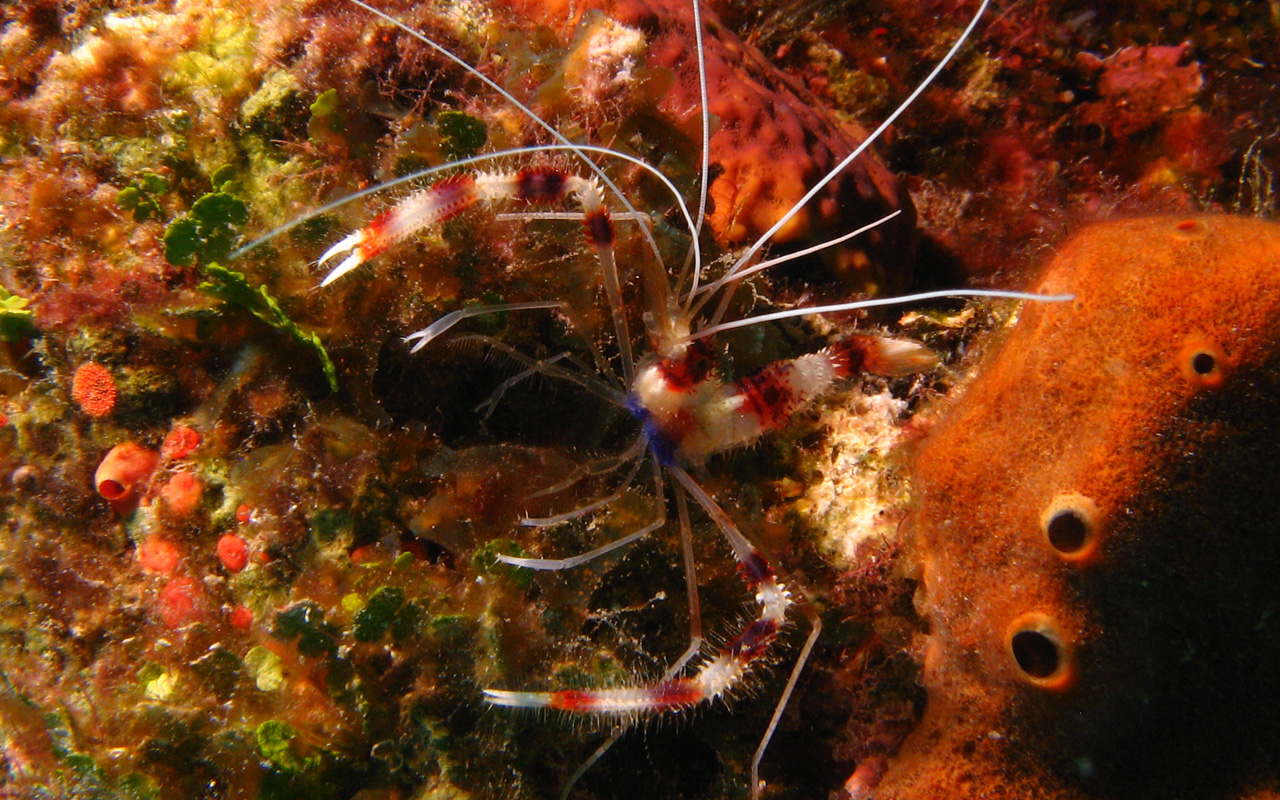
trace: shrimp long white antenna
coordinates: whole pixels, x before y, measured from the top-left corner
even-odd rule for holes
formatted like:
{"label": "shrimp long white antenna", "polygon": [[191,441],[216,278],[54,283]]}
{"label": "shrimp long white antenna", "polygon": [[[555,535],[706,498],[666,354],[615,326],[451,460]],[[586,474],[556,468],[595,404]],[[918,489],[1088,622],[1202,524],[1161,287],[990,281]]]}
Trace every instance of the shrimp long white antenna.
{"label": "shrimp long white antenna", "polygon": [[1075,300],[1072,294],[1046,295],[1019,291],[973,289],[975,290],[941,290],[884,298],[877,298],[824,306],[802,307],[764,314],[709,326],[689,335],[687,341],[701,339],[726,331],[779,320],[818,314],[836,313],[869,308],[907,304],[940,298],[998,298],[1044,302],[1064,302]]}
{"label": "shrimp long white antenna", "polygon": [[[950,63],[971,35],[989,5],[990,0],[982,0],[979,7],[966,27],[944,56],[903,102],[850,153],[833,168],[751,245],[740,256],[726,274],[726,278],[732,280],[735,276],[739,277],[747,262],[820,191],[851,163],[870,147],[918,98]],[[722,317],[728,305],[728,294],[726,294],[711,321],[713,328]],[[686,309],[690,307],[694,297],[690,295]]]}
{"label": "shrimp long white antenna", "polygon": [[[705,216],[708,189],[710,136],[710,116],[704,38],[700,0],[695,0],[692,4],[695,33],[695,42],[699,79],[701,128],[700,191],[697,224],[694,233],[695,242],[699,237]],[[696,289],[699,273],[695,270],[693,287]]]}
{"label": "shrimp long white antenna", "polygon": [[903,210],[898,209],[874,221],[838,237],[806,248],[761,262],[741,271],[732,278],[723,277],[697,291],[699,293],[716,291],[727,283],[784,263],[790,262],[835,246],[857,237],[886,223],[901,215]]}
{"label": "shrimp long white antenna", "polygon": [[695,315],[717,290],[731,283],[756,273],[787,262],[799,259],[838,245],[857,237],[886,223],[897,217],[903,212],[899,209],[859,228],[833,239],[790,253],[758,263],[732,276],[726,275],[696,290],[695,294],[706,295],[692,309],[691,314]]}
{"label": "shrimp long white antenna", "polygon": [[693,231],[693,248],[690,252],[677,285],[677,292],[683,285],[692,260],[693,269],[692,273],[691,294],[697,292],[701,276],[702,264],[698,247],[698,243],[705,218],[708,193],[710,134],[710,116],[703,27],[700,0],[694,0],[691,5],[694,19],[695,41],[699,79],[700,103],[701,145],[699,201],[696,226]]}

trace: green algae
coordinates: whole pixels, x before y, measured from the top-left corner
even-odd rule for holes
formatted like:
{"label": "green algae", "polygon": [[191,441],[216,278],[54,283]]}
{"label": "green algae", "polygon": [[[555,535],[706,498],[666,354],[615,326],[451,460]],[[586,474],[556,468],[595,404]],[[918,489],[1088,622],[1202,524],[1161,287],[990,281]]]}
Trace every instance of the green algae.
{"label": "green algae", "polygon": [[329,388],[333,391],[338,391],[337,370],[324,344],[316,333],[303,331],[281,307],[265,285],[254,288],[243,274],[211,263],[203,270],[211,279],[197,287],[211,296],[230,304],[243,308],[265,323],[286,333],[298,341],[315,351]]}
{"label": "green algae", "polygon": [[460,111],[447,110],[439,113],[436,118],[436,124],[440,134],[443,153],[448,161],[455,161],[474,156],[487,141],[487,133],[485,124],[482,120]]}
{"label": "green algae", "polygon": [[175,57],[163,78],[166,90],[187,99],[193,107],[212,111],[221,108],[226,97],[247,95],[254,75],[253,66],[258,56],[257,43],[260,31],[250,20],[227,9],[213,11],[199,19],[197,41],[194,46]]}
{"label": "green algae", "polygon": [[298,797],[320,800],[350,796],[367,778],[338,752],[327,748],[305,745],[299,732],[285,721],[269,720],[260,724],[254,732],[258,751],[269,767],[263,777],[258,794],[259,800],[291,800]]}
{"label": "green algae", "polygon": [[336,654],[341,630],[338,626],[325,620],[325,612],[317,603],[310,601],[303,601],[279,612],[271,634],[278,639],[295,642],[301,654],[313,657]]}
{"label": "green algae", "polygon": [[166,229],[164,236],[164,250],[166,259],[176,266],[190,266],[197,263],[207,265],[225,261],[236,243],[239,227],[249,220],[248,206],[236,195],[227,192],[216,191],[199,198],[193,205],[190,212],[175,219]]}
{"label": "green algae", "polygon": [[[317,333],[304,331],[284,310],[265,285],[254,287],[243,273],[222,267],[239,240],[239,230],[250,218],[248,205],[238,194],[243,188],[238,179],[239,171],[229,163],[213,171],[210,178],[215,190],[198,198],[187,213],[176,218],[167,226],[163,238],[165,259],[176,266],[199,266],[209,279],[199,285],[200,290],[225,303],[243,308],[265,323],[284,332],[316,353],[330,391],[338,390],[337,370]],[[145,195],[146,187],[139,184],[134,202]]]}
{"label": "green algae", "polygon": [[340,101],[337,90],[330,88],[319,94],[316,99],[309,107],[309,110],[314,117],[326,117],[335,114],[338,110]]}
{"label": "green algae", "polygon": [[116,205],[122,209],[130,212],[134,221],[138,223],[162,219],[163,213],[159,201],[160,197],[170,190],[170,182],[165,176],[150,172],[143,172],[125,188],[116,194]]}
{"label": "green algae", "polygon": [[244,658],[244,663],[258,689],[265,692],[280,691],[286,684],[281,658],[267,648],[258,645],[249,649]]}
{"label": "green algae", "polygon": [[394,586],[381,586],[373,592],[363,606],[354,616],[351,628],[352,637],[358,642],[378,642],[390,631],[394,640],[401,641],[409,638],[420,632],[425,616],[423,609],[416,601],[406,601],[405,590]]}
{"label": "green algae", "polygon": [[30,300],[26,298],[10,293],[7,289],[0,287],[0,341],[12,342],[32,338],[39,334],[34,325],[33,311],[29,308]]}
{"label": "green algae", "polygon": [[287,723],[276,720],[269,720],[259,725],[255,732],[259,752],[271,765],[282,771],[293,773],[314,769],[320,762],[319,757],[314,755],[305,757],[300,756],[293,745],[298,736],[297,731]]}
{"label": "green algae", "polygon": [[174,672],[157,663],[152,662],[145,665],[138,673],[139,685],[145,697],[152,700],[165,701],[173,699],[177,690],[177,677]]}

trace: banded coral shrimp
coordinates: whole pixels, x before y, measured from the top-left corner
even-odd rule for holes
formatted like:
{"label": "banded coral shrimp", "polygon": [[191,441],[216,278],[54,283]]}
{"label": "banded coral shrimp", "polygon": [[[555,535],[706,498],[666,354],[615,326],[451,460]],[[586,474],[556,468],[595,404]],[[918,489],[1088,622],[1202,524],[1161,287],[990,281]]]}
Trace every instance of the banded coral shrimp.
{"label": "banded coral shrimp", "polygon": [[[783,214],[718,277],[708,281],[701,239],[708,171],[707,81],[699,42],[702,150],[698,211],[691,210],[674,184],[657,168],[634,155],[605,148],[575,144],[497,84],[438,45],[360,0],[351,2],[415,36],[488,84],[559,142],[488,153],[412,174],[394,183],[450,174],[405,198],[329,248],[316,260],[322,268],[336,262],[320,283],[327,287],[416,233],[442,225],[469,208],[511,205],[575,206],[596,259],[618,355],[609,358],[585,335],[587,359],[568,352],[542,358],[526,356],[495,338],[473,335],[465,338],[517,361],[524,369],[497,387],[488,405],[496,405],[507,391],[535,375],[564,382],[625,413],[640,427],[619,454],[585,464],[534,496],[562,495],[587,479],[622,474],[609,494],[564,512],[523,520],[526,527],[547,528],[593,516],[628,492],[648,465],[654,519],[622,537],[587,552],[560,558],[496,555],[508,565],[550,572],[570,570],[623,548],[667,526],[667,491],[669,486],[682,546],[689,607],[690,643],[659,680],[648,684],[538,692],[493,688],[483,692],[490,705],[527,709],[548,709],[603,720],[614,732],[568,781],[563,793],[636,721],[712,703],[741,690],[747,674],[764,663],[795,609],[807,617],[808,631],[750,764],[750,793],[758,800],[763,791],[760,764],[821,631],[821,621],[796,584],[784,581],[725,509],[690,472],[718,453],[746,446],[779,428],[842,380],[862,371],[896,377],[925,371],[936,365],[936,355],[918,343],[877,334],[849,335],[816,353],[771,363],[750,376],[733,381],[723,378],[710,337],[732,330],[805,315],[834,313],[948,297],[1035,297],[1004,291],[948,291],[791,309],[727,321],[734,291],[745,277],[859,236],[895,218],[896,212],[831,241],[777,258],[756,262],[757,253],[826,185],[868,148],[950,62],[987,8],[984,1],[950,50],[893,114]],[[690,497],[724,538],[757,606],[756,616],[722,647],[705,654],[692,541]],[[673,285],[649,226],[599,164],[619,160],[646,173],[668,190],[689,233],[690,250],[685,269]],[[620,270],[615,250],[614,218],[637,220],[654,258],[639,267],[650,351],[637,356],[626,299],[630,278]],[[414,354],[468,318],[511,312],[555,311],[580,333],[586,332],[573,303],[562,299],[534,299],[478,305],[453,310],[405,339]],[[578,174],[555,163],[539,162],[510,171],[484,171],[482,165],[563,152],[580,159],[594,174]],[[610,201],[618,202],[626,212],[610,212]]]}

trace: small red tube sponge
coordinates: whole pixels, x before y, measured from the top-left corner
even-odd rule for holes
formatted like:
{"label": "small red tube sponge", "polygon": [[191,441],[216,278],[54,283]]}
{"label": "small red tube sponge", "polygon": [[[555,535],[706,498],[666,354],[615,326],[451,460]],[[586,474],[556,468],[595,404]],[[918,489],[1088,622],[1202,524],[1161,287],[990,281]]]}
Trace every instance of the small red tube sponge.
{"label": "small red tube sponge", "polygon": [[134,442],[125,442],[112,448],[103,459],[95,473],[94,484],[98,494],[115,505],[132,501],[147,484],[159,461],[159,454]]}

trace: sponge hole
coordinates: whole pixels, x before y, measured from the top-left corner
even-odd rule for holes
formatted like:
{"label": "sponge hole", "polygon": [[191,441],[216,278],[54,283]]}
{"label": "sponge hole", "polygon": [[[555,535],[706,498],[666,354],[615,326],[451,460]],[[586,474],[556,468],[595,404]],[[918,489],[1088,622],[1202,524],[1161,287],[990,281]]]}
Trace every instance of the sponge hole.
{"label": "sponge hole", "polygon": [[1006,631],[1006,649],[1020,678],[1037,687],[1049,690],[1064,690],[1070,686],[1074,678],[1071,651],[1055,620],[1050,615],[1040,612],[1028,612],[1016,618]]}
{"label": "sponge hole", "polygon": [[1212,352],[1200,351],[1192,354],[1190,361],[1190,367],[1193,372],[1200,376],[1206,376],[1212,374],[1217,368],[1217,359]]}
{"label": "sponge hole", "polygon": [[1068,554],[1076,553],[1086,545],[1089,533],[1089,526],[1075,510],[1065,509],[1055,514],[1049,521],[1046,529],[1051,545],[1060,552]]}
{"label": "sponge hole", "polygon": [[1011,651],[1017,665],[1025,674],[1034,679],[1042,680],[1050,677],[1060,669],[1062,657],[1058,643],[1041,631],[1031,630],[1023,630],[1014,634],[1011,640]]}
{"label": "sponge hole", "polygon": [[1209,226],[1202,220],[1194,218],[1185,218],[1173,223],[1172,238],[1183,241],[1194,241],[1206,238],[1210,232]]}
{"label": "sponge hole", "polygon": [[1042,532],[1053,551],[1067,561],[1081,561],[1089,558],[1096,553],[1100,515],[1096,506],[1091,499],[1077,492],[1064,492],[1055,496],[1043,510],[1040,519]]}
{"label": "sponge hole", "polygon": [[1186,338],[1178,356],[1179,368],[1184,378],[1196,388],[1207,389],[1217,388],[1225,382],[1230,366],[1230,362],[1226,354],[1218,343],[1203,333],[1196,332]]}

